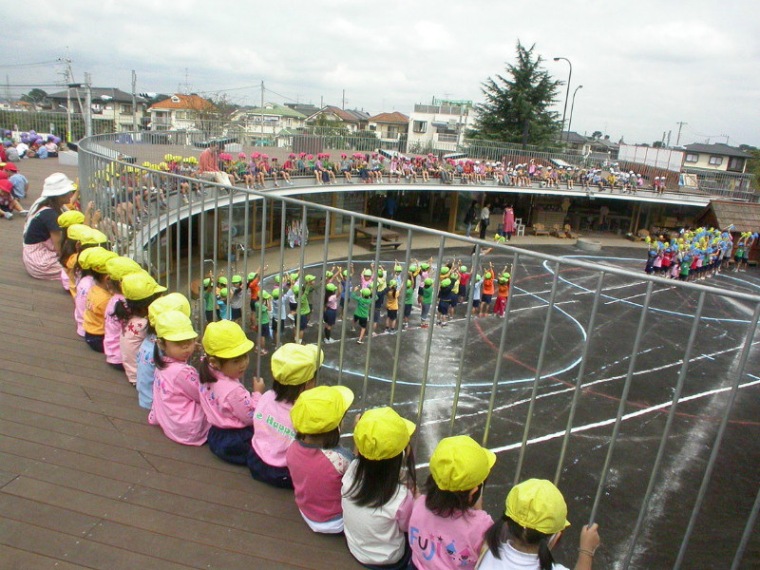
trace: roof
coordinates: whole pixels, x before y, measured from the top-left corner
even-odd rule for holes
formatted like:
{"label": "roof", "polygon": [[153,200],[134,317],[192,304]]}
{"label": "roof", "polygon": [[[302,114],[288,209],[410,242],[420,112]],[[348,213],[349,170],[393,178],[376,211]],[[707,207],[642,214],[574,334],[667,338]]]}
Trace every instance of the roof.
{"label": "roof", "polygon": [[273,103],[265,103],[263,107],[259,107],[240,109],[236,114],[236,116],[249,115],[265,115],[285,117],[300,119],[304,119],[307,117],[300,112],[292,108]]}
{"label": "roof", "polygon": [[351,123],[367,122],[369,119],[369,114],[363,111],[355,110],[347,110],[334,106],[327,105],[315,113],[314,113],[307,119],[311,120],[320,114],[332,114],[344,122]]}
{"label": "roof", "polygon": [[308,117],[317,112],[319,108],[312,104],[290,103],[286,102],[284,105],[289,108],[293,109]]}
{"label": "roof", "polygon": [[149,110],[192,110],[197,111],[214,109],[213,103],[197,95],[174,94],[170,97],[151,106]]}
{"label": "roof", "polygon": [[[92,101],[95,103],[114,100],[112,101],[132,103],[132,94],[128,93],[116,88],[109,88],[91,87],[91,93]],[[68,91],[61,91],[48,95],[49,99],[60,100],[67,100],[68,95]],[[136,94],[135,98],[138,104],[143,103],[144,105],[148,101],[143,97]],[[80,92],[85,91],[81,87]]]}
{"label": "roof", "polygon": [[734,231],[739,232],[756,231],[760,231],[760,204],[756,203],[752,203],[718,200],[713,200],[694,220],[698,220],[702,218],[712,209],[716,219],[716,227],[725,228],[732,224],[734,225]]}
{"label": "roof", "polygon": [[562,136],[563,140],[566,140],[568,144],[585,144],[589,142],[588,138],[576,132],[572,131],[568,132],[569,131],[563,131]]}
{"label": "roof", "polygon": [[720,143],[708,144],[692,143],[694,144],[684,145],[684,147],[687,151],[722,156],[745,158],[751,158],[753,156],[735,147]]}
{"label": "roof", "polygon": [[387,124],[408,124],[409,120],[409,117],[399,112],[395,111],[390,113],[381,113],[377,115],[373,116],[368,119],[371,122]]}

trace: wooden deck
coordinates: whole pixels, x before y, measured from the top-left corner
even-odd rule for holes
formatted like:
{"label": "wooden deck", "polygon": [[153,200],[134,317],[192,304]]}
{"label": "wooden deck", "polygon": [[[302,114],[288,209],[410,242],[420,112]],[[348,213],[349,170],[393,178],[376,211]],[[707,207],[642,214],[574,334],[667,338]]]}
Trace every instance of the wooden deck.
{"label": "wooden deck", "polygon": [[[329,569],[358,567],[347,551],[343,537],[320,536],[309,531],[296,509],[291,492],[274,489],[254,481],[246,469],[222,463],[205,448],[190,448],[173,443],[146,422],[146,412],[137,406],[136,393],[120,372],[112,369],[75,334],[70,296],[62,290],[59,282],[36,281],[27,275],[21,261],[22,217],[0,221],[0,238],[3,244],[0,277],[0,346],[0,557],[3,569],[86,568],[128,569],[235,568],[290,568]],[[19,168],[31,182],[31,197],[23,201],[26,207],[38,196],[45,176],[59,169],[74,177],[76,171],[59,167],[56,159],[23,161]]]}

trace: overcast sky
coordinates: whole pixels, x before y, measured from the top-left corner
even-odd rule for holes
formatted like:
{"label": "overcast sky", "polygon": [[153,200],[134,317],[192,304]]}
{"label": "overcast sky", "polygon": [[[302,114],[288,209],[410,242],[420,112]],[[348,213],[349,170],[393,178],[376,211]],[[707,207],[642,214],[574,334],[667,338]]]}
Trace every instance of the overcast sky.
{"label": "overcast sky", "polygon": [[[428,103],[433,97],[482,101],[481,84],[514,60],[516,41],[535,46],[551,75],[566,82],[569,65],[551,60],[557,55],[572,60],[571,94],[579,84],[571,130],[589,134],[598,130],[629,143],[659,141],[665,132],[672,131],[671,144],[675,144],[680,121],[685,121],[680,144],[711,141],[760,146],[760,21],[756,0],[693,0],[689,2],[653,0],[557,0],[515,3],[504,0],[351,2],[344,0],[313,0],[220,2],[192,0],[53,1],[15,2],[3,15],[4,33],[0,35],[2,95],[17,96],[37,84],[50,93],[60,89],[62,66],[51,63],[60,58],[71,58],[75,81],[83,81],[83,72],[91,72],[93,85],[131,91],[131,69],[137,71],[137,92],[196,92],[212,97],[224,92],[232,102],[249,106],[260,103],[260,83],[264,80],[267,101],[341,105],[344,89],[347,108],[360,108],[372,113],[397,110],[408,114],[415,103]],[[562,114],[566,85],[562,85],[555,107]]]}

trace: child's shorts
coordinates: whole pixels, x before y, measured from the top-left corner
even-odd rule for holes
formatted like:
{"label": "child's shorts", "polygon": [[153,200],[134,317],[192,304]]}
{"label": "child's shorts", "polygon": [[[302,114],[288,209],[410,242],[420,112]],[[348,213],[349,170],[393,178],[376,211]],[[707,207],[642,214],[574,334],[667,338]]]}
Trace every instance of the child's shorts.
{"label": "child's shorts", "polygon": [[324,321],[327,325],[332,326],[336,323],[337,317],[337,309],[325,309],[324,314]]}
{"label": "child's shorts", "polygon": [[238,308],[231,308],[231,320],[237,320],[242,318],[242,309]]}
{"label": "child's shorts", "polygon": [[480,299],[473,299],[473,300],[472,304],[474,308],[478,308],[480,307],[481,301]]}
{"label": "child's shorts", "polygon": [[205,311],[205,318],[207,323],[213,322],[214,320],[214,311],[207,311],[209,310]]}
{"label": "child's shorts", "polygon": [[290,302],[289,303],[289,307],[291,312],[295,312],[297,310],[298,306],[297,301],[296,303]]}
{"label": "child's shorts", "polygon": [[104,353],[103,341],[104,343],[104,335],[95,335],[85,332],[85,340],[89,347],[93,350],[97,352]]}
{"label": "child's shorts", "polygon": [[253,434],[253,430],[252,426],[247,426],[239,429],[229,428],[225,429],[212,426],[209,431],[207,440],[210,450],[219,458],[230,463],[241,465],[247,465],[248,461],[248,457],[252,451],[251,442]]}
{"label": "child's shorts", "polygon": [[447,315],[449,310],[449,306],[450,306],[448,301],[440,301],[438,305],[438,312],[442,315]]}
{"label": "child's shorts", "polygon": [[303,331],[307,329],[309,320],[309,314],[304,314],[300,315],[300,320],[299,324],[300,326],[300,330]]}
{"label": "child's shorts", "polygon": [[281,488],[292,489],[293,485],[291,477],[287,467],[277,467],[269,465],[261,460],[252,447],[248,457],[247,464],[253,478],[259,481]]}
{"label": "child's shorts", "polygon": [[262,338],[271,338],[270,322],[265,324],[259,324],[259,331]]}
{"label": "child's shorts", "polygon": [[492,295],[483,294],[482,297],[482,302],[487,305],[489,305],[490,304],[492,299]]}
{"label": "child's shorts", "polygon": [[404,307],[404,317],[407,318],[411,316],[413,304],[405,304]]}
{"label": "child's shorts", "polygon": [[354,316],[361,328],[366,328],[368,323],[368,318],[366,317],[358,317]]}

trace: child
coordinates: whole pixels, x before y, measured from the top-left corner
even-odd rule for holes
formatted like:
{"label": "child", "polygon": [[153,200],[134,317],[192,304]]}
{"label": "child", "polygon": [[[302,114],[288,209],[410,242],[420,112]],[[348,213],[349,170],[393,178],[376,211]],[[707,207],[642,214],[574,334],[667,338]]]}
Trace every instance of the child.
{"label": "child", "polygon": [[[551,550],[558,542],[563,532],[570,524],[566,519],[567,507],[561,492],[548,480],[530,479],[513,487],[507,496],[505,513],[486,534],[485,538],[488,549],[478,566],[478,570],[492,570],[518,568],[534,568],[542,570],[567,570],[565,567],[554,563]],[[591,570],[595,552],[600,543],[597,523],[590,526],[584,526],[581,532],[578,560],[575,566],[575,570]]]}
{"label": "child", "polygon": [[315,532],[330,534],[343,533],[343,520],[341,502],[341,489],[342,479],[353,456],[351,452],[339,445],[341,421],[354,399],[352,391],[344,386],[319,386],[303,393],[294,404],[290,414],[296,433],[296,440],[288,449],[286,455],[287,463],[293,482],[296,503],[307,525]]}
{"label": "child", "polygon": [[138,403],[142,408],[150,410],[153,402],[153,386],[156,367],[154,357],[156,340],[155,323],[157,316],[162,313],[172,310],[180,311],[188,317],[192,314],[189,301],[181,293],[170,293],[152,302],[148,308],[148,325],[145,332],[145,336],[137,354],[137,383]]}
{"label": "child", "polygon": [[434,295],[433,284],[433,279],[428,277],[424,279],[420,297],[421,305],[421,328],[428,328],[429,326],[428,322],[427,322]]}
{"label": "child", "polygon": [[149,306],[166,291],[166,287],[159,285],[145,270],[124,276],[121,282],[121,288],[126,302],[116,304],[113,313],[121,325],[121,331],[119,343],[124,370],[128,381],[135,387],[137,382],[137,364],[138,352],[147,333]]}
{"label": "child", "polygon": [[481,301],[479,311],[479,318],[487,315],[494,292],[495,287],[494,280],[494,275],[493,264],[490,264],[489,269],[484,273],[484,277],[481,288]]}
{"label": "child", "polygon": [[287,466],[286,451],[296,436],[290,416],[290,412],[299,395],[305,390],[312,388],[316,382],[316,374],[324,359],[324,353],[314,345],[300,345],[293,343],[286,343],[274,352],[271,358],[271,367],[274,380],[272,388],[262,395],[253,417],[254,434],[252,440],[252,452],[248,459],[248,466],[254,479],[282,488],[294,488]]}
{"label": "child", "polygon": [[76,276],[74,271],[77,255],[77,240],[71,239],[68,235],[68,228],[74,225],[84,225],[85,217],[83,213],[76,210],[69,210],[59,215],[57,221],[58,225],[61,229],[61,246],[58,260],[62,267],[61,274],[61,280],[63,288],[75,296],[76,292]]}
{"label": "child", "polygon": [[106,267],[110,279],[112,294],[105,311],[106,317],[104,337],[104,351],[107,363],[113,367],[123,371],[124,369],[120,341],[122,329],[122,324],[115,314],[115,308],[118,303],[124,302],[120,281],[128,274],[143,271],[140,265],[132,259],[124,257],[115,257],[107,262]]}
{"label": "child", "polygon": [[214,322],[216,297],[215,296],[214,286],[211,277],[203,278],[203,300],[206,323]]}
{"label": "child", "polygon": [[381,566],[388,569],[406,569],[412,554],[406,538],[416,484],[414,458],[409,443],[416,424],[402,418],[392,408],[384,407],[369,410],[359,417],[354,430],[354,440],[358,457],[350,464],[342,482],[342,501],[345,535],[350,553],[363,565],[370,568]]}
{"label": "child", "polygon": [[117,254],[101,247],[95,247],[87,250],[79,256],[79,263],[82,268],[89,271],[93,279],[92,285],[87,292],[82,324],[84,331],[85,340],[90,348],[100,353],[104,352],[103,343],[105,331],[105,311],[111,296],[106,267],[107,261],[118,256]]}
{"label": "child", "polygon": [[242,321],[242,310],[244,299],[243,279],[241,275],[233,275],[231,279],[231,288],[229,292],[230,297],[229,304],[230,308],[229,309],[230,319],[240,325]]}
{"label": "child", "polygon": [[407,329],[409,325],[409,318],[410,318],[413,306],[415,293],[416,292],[414,286],[412,279],[406,279],[406,286],[404,290],[404,303],[403,324],[403,328]]}
{"label": "child", "polygon": [[226,286],[220,289],[218,293],[216,301],[218,318],[221,320],[230,320],[229,301],[230,294]]}
{"label": "child", "polygon": [[331,338],[332,328],[335,324],[337,319],[338,300],[341,296],[342,292],[340,286],[330,282],[325,285],[324,314],[323,318],[324,322],[324,342],[329,344],[335,341]]}
{"label": "child", "polygon": [[263,355],[267,355],[268,353],[266,346],[267,339],[271,338],[270,323],[270,315],[272,299],[272,295],[266,291],[262,291],[260,298],[256,303],[256,314],[258,325],[258,329],[260,341],[260,345],[258,349],[259,354]]}
{"label": "child", "polygon": [[505,271],[498,279],[497,297],[494,306],[494,314],[501,318],[505,316],[507,301],[509,293],[511,275]]}
{"label": "child", "polygon": [[385,302],[387,314],[385,332],[393,334],[396,330],[398,316],[399,300],[399,293],[396,279],[392,279],[389,283],[385,298]]}
{"label": "child", "polygon": [[243,385],[241,381],[246,372],[249,361],[248,354],[255,344],[249,340],[239,324],[231,321],[220,321],[208,325],[204,333],[202,342],[205,353],[199,367],[200,391],[200,403],[210,427],[207,439],[210,451],[222,460],[239,465],[246,465],[251,449],[251,440],[253,436],[253,414],[265,388],[263,378],[253,378],[253,392],[249,392]]}
{"label": "child", "polygon": [[168,438],[183,445],[200,446],[206,442],[210,427],[200,403],[199,380],[198,371],[187,363],[195,351],[197,335],[189,318],[181,311],[167,311],[158,315],[155,320],[156,335],[157,339],[154,349],[154,359],[156,367],[153,388],[153,401],[148,420],[151,425],[159,425]]}
{"label": "child", "polygon": [[352,298],[357,301],[357,306],[354,312],[354,321],[358,323],[360,328],[360,334],[357,343],[359,344],[363,344],[365,335],[367,330],[370,307],[373,301],[372,296],[372,291],[368,288],[362,288],[359,293],[359,286],[357,286],[352,293]]}
{"label": "child", "polygon": [[450,302],[450,298],[452,294],[452,280],[448,277],[443,277],[439,283],[438,302],[438,317],[437,324],[440,326],[446,326],[449,315]]}
{"label": "child", "polygon": [[412,561],[416,568],[439,569],[474,568],[484,540],[484,534],[493,524],[493,519],[482,508],[482,496],[485,482],[496,460],[495,454],[479,445],[469,436],[457,436],[441,439],[430,459],[430,474],[426,483],[426,494],[415,499],[409,523],[409,541],[412,552]]}
{"label": "child", "polygon": [[287,302],[281,298],[280,288],[275,288],[271,294],[272,299],[271,303],[272,311],[272,328],[275,335],[275,344],[279,343],[280,337],[286,325],[289,308]]}

